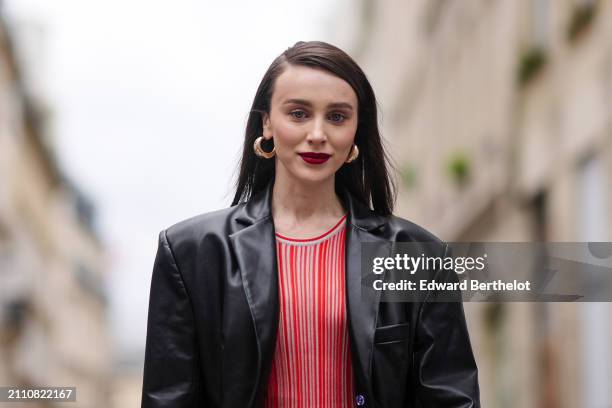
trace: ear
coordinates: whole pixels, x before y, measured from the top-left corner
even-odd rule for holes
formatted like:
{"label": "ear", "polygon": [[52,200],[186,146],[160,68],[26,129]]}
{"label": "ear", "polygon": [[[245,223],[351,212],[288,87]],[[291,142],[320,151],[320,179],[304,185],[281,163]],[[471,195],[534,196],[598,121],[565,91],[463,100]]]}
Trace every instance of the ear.
{"label": "ear", "polygon": [[272,139],[272,133],[270,119],[268,113],[264,112],[262,113],[262,117],[263,135],[264,139]]}

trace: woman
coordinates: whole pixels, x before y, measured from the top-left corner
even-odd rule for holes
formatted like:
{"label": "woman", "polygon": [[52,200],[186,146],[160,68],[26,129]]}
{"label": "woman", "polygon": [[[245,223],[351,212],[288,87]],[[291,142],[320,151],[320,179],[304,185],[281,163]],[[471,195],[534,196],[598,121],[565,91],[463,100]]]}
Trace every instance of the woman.
{"label": "woman", "polygon": [[461,303],[410,302],[381,302],[378,296],[361,295],[360,243],[371,241],[400,241],[423,242],[440,256],[446,253],[446,244],[416,225],[392,215],[394,191],[378,129],[375,95],[366,77],[353,60],[341,50],[323,42],[298,42],[272,62],[257,91],[248,121],[237,189],[232,207],[188,219],[161,232],[151,286],[142,407],[415,407],[479,407],[477,374]]}

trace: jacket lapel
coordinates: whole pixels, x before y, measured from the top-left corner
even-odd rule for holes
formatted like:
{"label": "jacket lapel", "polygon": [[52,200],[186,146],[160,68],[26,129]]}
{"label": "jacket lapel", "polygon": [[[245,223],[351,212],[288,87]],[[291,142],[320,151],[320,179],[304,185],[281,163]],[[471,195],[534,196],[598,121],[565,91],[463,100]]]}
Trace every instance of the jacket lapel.
{"label": "jacket lapel", "polygon": [[243,286],[250,309],[256,334],[258,352],[256,373],[245,373],[245,380],[254,382],[248,406],[251,407],[256,405],[257,390],[263,385],[261,380],[268,377],[276,341],[279,317],[279,303],[276,249],[274,227],[271,215],[271,198],[272,192],[271,185],[267,189],[251,199],[234,220],[245,227],[230,235],[230,240],[241,274]]}
{"label": "jacket lapel", "polygon": [[[244,289],[251,312],[257,337],[259,354],[257,363],[258,373],[251,373],[255,376],[249,406],[253,406],[259,388],[266,385],[261,382],[268,377],[275,347],[279,316],[279,302],[276,245],[273,222],[271,214],[272,182],[266,189],[255,196],[239,211],[234,221],[243,227],[229,237],[242,276]],[[380,296],[380,292],[371,290],[362,290],[361,251],[361,242],[385,241],[374,233],[385,226],[385,218],[377,215],[364,205],[358,202],[347,192],[343,191],[339,193],[349,214],[348,218],[345,251],[346,295],[349,332],[358,393],[366,392],[371,396],[372,349]]]}
{"label": "jacket lapel", "polygon": [[362,259],[362,242],[383,242],[386,241],[375,234],[383,229],[386,223],[385,219],[377,215],[364,205],[360,203],[348,193],[344,192],[343,199],[349,212],[345,248],[346,272],[346,289],[349,333],[351,341],[352,358],[356,382],[355,393],[373,395],[372,382],[372,362],[373,344],[380,299],[380,291],[371,290],[370,284],[373,275],[362,271],[361,263]]}

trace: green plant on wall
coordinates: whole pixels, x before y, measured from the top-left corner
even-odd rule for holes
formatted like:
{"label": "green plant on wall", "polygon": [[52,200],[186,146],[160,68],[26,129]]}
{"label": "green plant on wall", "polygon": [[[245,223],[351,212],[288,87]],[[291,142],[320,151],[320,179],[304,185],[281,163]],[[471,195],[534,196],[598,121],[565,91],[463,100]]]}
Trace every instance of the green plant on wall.
{"label": "green plant on wall", "polygon": [[452,180],[455,184],[459,186],[463,186],[468,180],[470,176],[471,169],[470,168],[470,163],[468,155],[464,152],[457,152],[448,157],[447,169]]}
{"label": "green plant on wall", "polygon": [[500,329],[504,319],[505,315],[505,311],[504,304],[500,302],[491,302],[486,305],[483,316],[484,320],[484,325],[488,332],[494,333]]}
{"label": "green plant on wall", "polygon": [[415,187],[417,180],[416,174],[417,175],[416,169],[411,163],[407,163],[402,166],[400,173],[403,187],[407,190],[411,190]]}
{"label": "green plant on wall", "polygon": [[585,29],[590,26],[596,14],[597,8],[597,0],[585,3],[575,5],[573,9],[567,29],[567,36],[568,40],[572,41],[576,40]]}
{"label": "green plant on wall", "polygon": [[543,68],[547,61],[546,54],[542,48],[538,47],[532,47],[524,52],[519,59],[517,74],[517,81],[521,86],[527,83]]}

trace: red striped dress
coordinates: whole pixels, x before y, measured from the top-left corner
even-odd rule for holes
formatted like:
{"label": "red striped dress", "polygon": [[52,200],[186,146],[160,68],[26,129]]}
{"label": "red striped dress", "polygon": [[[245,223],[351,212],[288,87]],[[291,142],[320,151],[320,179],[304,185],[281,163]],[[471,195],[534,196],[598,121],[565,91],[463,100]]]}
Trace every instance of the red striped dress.
{"label": "red striped dress", "polygon": [[276,234],[276,242],[279,283],[280,319],[275,352],[265,400],[265,408],[324,407],[353,407],[353,378],[346,313],[345,292],[345,248],[346,214],[334,227],[320,236],[309,239],[295,239]]}

